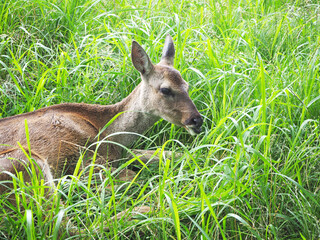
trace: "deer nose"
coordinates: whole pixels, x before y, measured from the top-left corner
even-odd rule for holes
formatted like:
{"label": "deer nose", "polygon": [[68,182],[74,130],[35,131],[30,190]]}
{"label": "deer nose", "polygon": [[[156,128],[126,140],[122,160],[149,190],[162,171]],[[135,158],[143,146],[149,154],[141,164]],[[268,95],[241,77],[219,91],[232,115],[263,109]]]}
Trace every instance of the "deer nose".
{"label": "deer nose", "polygon": [[188,119],[184,122],[185,126],[189,133],[191,133],[193,135],[199,134],[201,131],[201,126],[203,122],[203,120],[201,116],[199,114]]}
{"label": "deer nose", "polygon": [[193,127],[200,128],[203,123],[203,120],[201,116],[200,115],[198,116],[194,116],[190,118],[185,121],[185,125],[192,125]]}
{"label": "deer nose", "polygon": [[201,127],[203,123],[203,119],[200,115],[200,117],[196,118],[193,119],[193,121],[197,127]]}

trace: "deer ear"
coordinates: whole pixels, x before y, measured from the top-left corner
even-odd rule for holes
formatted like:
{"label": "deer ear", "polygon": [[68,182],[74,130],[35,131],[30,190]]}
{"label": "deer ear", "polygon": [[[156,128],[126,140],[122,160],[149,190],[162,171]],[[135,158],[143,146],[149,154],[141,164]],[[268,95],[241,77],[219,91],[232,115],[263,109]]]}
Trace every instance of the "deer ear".
{"label": "deer ear", "polygon": [[132,62],[135,68],[143,75],[147,75],[152,71],[153,67],[153,65],[149,57],[142,47],[135,41],[132,42],[132,47],[131,54]]}
{"label": "deer ear", "polygon": [[175,49],[172,37],[168,34],[166,37],[166,38],[163,50],[161,61],[160,63],[165,64],[171,66],[173,66],[174,63]]}

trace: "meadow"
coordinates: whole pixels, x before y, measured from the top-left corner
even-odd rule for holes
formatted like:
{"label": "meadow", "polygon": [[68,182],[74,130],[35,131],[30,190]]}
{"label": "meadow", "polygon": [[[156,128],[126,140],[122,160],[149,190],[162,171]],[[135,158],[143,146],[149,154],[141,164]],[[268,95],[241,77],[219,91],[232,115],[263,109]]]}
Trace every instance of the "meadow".
{"label": "meadow", "polygon": [[[122,167],[127,166],[139,174],[132,182],[118,182],[106,168],[107,179],[95,182],[82,172],[55,180],[56,194],[47,198],[43,181],[35,176],[31,184],[14,178],[18,206],[11,206],[6,200],[6,193],[0,197],[0,239],[77,239],[308,239],[320,239],[320,147],[319,143],[320,89],[320,3],[316,0],[178,0],[1,0],[0,8],[0,118],[31,111],[50,105],[66,102],[80,102],[100,104],[116,103],[128,95],[141,80],[131,61],[130,54],[132,40],[139,41],[155,64],[159,61],[165,37],[169,33],[173,38],[176,49],[175,66],[190,85],[190,95],[204,119],[203,132],[194,138],[183,129],[161,120],[131,148],[159,150],[160,163],[144,166],[131,161],[123,161]],[[137,215],[130,219],[126,216],[115,218],[116,213],[142,205],[151,206],[152,212]],[[183,155],[170,158],[162,157],[162,150],[170,150]],[[69,236],[71,226],[81,229],[82,233],[77,236]]]}

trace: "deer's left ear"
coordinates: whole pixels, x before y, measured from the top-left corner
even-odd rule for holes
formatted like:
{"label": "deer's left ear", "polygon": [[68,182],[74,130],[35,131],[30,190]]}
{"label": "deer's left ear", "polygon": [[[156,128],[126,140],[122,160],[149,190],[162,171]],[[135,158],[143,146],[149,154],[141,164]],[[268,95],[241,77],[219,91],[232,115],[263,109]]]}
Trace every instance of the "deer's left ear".
{"label": "deer's left ear", "polygon": [[161,64],[170,65],[168,66],[173,66],[174,63],[175,49],[172,37],[168,34],[166,38],[163,50],[162,57],[160,63]]}
{"label": "deer's left ear", "polygon": [[153,69],[153,65],[149,57],[142,47],[135,41],[132,42],[132,47],[131,54],[132,62],[135,68],[143,75],[148,75]]}

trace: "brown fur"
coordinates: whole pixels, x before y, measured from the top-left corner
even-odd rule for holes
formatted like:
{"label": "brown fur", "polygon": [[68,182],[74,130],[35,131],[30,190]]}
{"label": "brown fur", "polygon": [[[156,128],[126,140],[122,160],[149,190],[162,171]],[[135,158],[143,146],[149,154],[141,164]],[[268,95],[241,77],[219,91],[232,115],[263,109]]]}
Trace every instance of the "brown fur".
{"label": "brown fur", "polygon": [[[3,171],[15,174],[19,171],[23,172],[24,179],[30,179],[22,163],[28,164],[28,159],[18,144],[18,141],[26,153],[31,155],[43,171],[44,177],[47,182],[51,182],[53,178],[61,177],[66,174],[72,174],[81,152],[88,148],[93,152],[96,148],[96,141],[106,139],[127,146],[136,140],[137,136],[130,134],[114,134],[118,132],[132,132],[142,134],[156,122],[161,117],[177,125],[187,127],[190,131],[199,130],[202,123],[202,118],[188,95],[188,85],[182,78],[179,72],[172,67],[174,52],[172,39],[169,35],[166,40],[162,61],[157,65],[153,65],[148,56],[137,42],[133,42],[132,51],[132,60],[134,65],[141,74],[142,81],[127,98],[116,104],[107,106],[72,103],[60,104],[40,109],[36,111],[6,118],[0,120],[0,181],[10,179],[10,176]],[[121,155],[121,148],[113,144],[104,144],[99,145],[98,152],[99,157],[96,163],[103,164],[119,159]],[[102,132],[100,132],[111,119],[121,112],[124,112],[115,121]],[[174,96],[164,96],[159,89],[164,88],[170,88]],[[31,152],[29,150],[26,136],[25,119],[28,127]],[[0,193],[10,186],[0,185]]]}

